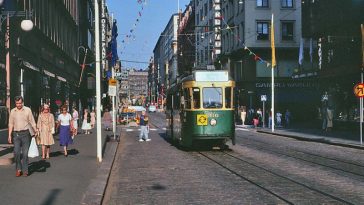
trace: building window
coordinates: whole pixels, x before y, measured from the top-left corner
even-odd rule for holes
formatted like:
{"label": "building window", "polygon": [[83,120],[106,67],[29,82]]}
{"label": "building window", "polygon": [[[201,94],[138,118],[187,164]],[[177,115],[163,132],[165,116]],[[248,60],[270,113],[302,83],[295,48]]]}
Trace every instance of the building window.
{"label": "building window", "polygon": [[269,1],[267,0],[257,0],[257,7],[264,8],[270,7],[269,6]]}
{"label": "building window", "polygon": [[257,22],[257,40],[269,40],[269,22]]}
{"label": "building window", "polygon": [[292,41],[294,36],[294,23],[292,22],[282,22],[282,40]]}
{"label": "building window", "polygon": [[281,7],[284,8],[293,8],[293,0],[281,0]]}

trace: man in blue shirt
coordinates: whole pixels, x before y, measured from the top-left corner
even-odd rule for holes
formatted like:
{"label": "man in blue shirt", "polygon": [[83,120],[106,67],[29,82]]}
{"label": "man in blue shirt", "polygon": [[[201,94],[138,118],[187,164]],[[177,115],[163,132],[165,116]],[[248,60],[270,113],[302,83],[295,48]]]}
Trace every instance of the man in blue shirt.
{"label": "man in blue shirt", "polygon": [[[149,129],[148,120],[148,115],[147,117],[145,111],[142,111],[142,116],[141,114],[139,122],[141,130],[140,133],[139,138],[139,142],[143,142],[144,140],[146,141],[150,141],[152,140],[148,138]],[[144,135],[144,139],[143,141],[143,137]]]}

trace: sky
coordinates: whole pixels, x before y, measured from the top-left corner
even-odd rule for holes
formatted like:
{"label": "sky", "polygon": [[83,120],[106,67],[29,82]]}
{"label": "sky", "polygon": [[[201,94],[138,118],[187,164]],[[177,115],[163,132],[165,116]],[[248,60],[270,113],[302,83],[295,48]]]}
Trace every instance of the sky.
{"label": "sky", "polygon": [[[109,13],[117,20],[118,32],[118,51],[119,59],[124,60],[142,62],[148,62],[153,55],[153,50],[160,35],[166,26],[171,16],[178,11],[178,0],[105,0],[109,10]],[[122,62],[122,67],[128,68],[147,69],[148,64],[144,63]],[[184,11],[190,0],[179,0],[180,8]],[[130,35],[132,36],[126,39],[126,35]],[[138,3],[138,1],[141,1],[145,3]],[[134,31],[130,32],[131,28]]]}

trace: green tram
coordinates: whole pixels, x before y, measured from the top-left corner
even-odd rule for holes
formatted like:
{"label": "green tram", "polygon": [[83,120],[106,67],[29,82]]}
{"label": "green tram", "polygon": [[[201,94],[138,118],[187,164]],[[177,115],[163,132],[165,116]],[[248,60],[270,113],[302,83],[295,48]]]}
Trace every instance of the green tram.
{"label": "green tram", "polygon": [[167,91],[167,107],[166,111],[167,125],[166,133],[173,143],[179,146],[186,147],[192,147],[193,145],[202,143],[214,146],[225,146],[226,141],[231,139],[234,146],[235,144],[234,102],[233,100],[235,83],[229,76],[228,71],[195,71],[194,73],[181,79],[180,81],[172,85]]}

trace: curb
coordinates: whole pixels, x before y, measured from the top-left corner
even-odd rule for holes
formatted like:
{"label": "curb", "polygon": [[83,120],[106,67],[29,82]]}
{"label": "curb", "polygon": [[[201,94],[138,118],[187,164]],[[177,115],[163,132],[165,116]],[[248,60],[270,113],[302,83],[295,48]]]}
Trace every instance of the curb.
{"label": "curb", "polygon": [[12,165],[14,161],[13,146],[14,145],[4,144],[0,144],[0,166],[5,166]]}
{"label": "curb", "polygon": [[350,144],[339,142],[335,140],[331,140],[323,137],[311,137],[311,138],[294,135],[292,134],[276,133],[269,131],[257,130],[256,132],[268,134],[285,137],[292,138],[297,140],[313,142],[317,142],[327,144],[344,147],[358,149],[364,150],[364,146],[354,144]]}
{"label": "curb", "polygon": [[105,140],[105,144],[104,146],[106,147],[104,157],[100,167],[98,169],[96,176],[96,178],[92,179],[81,200],[80,204],[94,205],[98,205],[102,204],[103,199],[106,188],[111,171],[115,158],[117,149],[119,142],[115,141],[111,141],[108,139]]}

